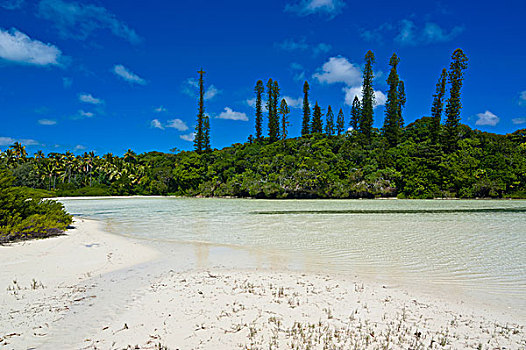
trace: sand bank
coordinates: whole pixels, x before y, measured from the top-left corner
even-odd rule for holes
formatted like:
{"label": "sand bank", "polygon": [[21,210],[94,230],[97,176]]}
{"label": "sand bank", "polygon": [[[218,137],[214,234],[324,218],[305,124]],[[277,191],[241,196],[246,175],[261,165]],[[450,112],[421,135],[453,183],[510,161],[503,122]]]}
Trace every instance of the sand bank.
{"label": "sand bank", "polygon": [[353,276],[330,275],[308,272],[216,267],[217,263],[207,267],[190,263],[194,254],[188,246],[173,247],[174,259],[163,260],[155,250],[134,240],[102,232],[97,222],[80,219],[66,236],[0,247],[0,345],[8,349],[36,348],[41,349],[110,349],[137,348],[154,349],[161,344],[169,349],[398,349],[418,348],[449,349],[517,349],[526,348],[523,320],[507,319],[505,314],[496,315],[468,304],[423,296],[386,285],[364,282]]}

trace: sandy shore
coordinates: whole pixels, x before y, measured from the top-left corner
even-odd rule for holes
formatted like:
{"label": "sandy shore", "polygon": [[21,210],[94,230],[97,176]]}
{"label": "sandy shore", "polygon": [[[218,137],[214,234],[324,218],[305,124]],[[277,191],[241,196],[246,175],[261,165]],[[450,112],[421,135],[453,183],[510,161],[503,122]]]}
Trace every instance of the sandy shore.
{"label": "sandy shore", "polygon": [[160,344],[170,349],[454,349],[526,349],[524,319],[507,318],[505,312],[497,315],[468,304],[423,296],[386,285],[360,281],[356,277],[297,272],[208,266],[204,267],[192,262],[192,253],[187,246],[173,246],[171,260],[162,260],[158,251],[137,241],[103,232],[97,222],[77,218],[76,229],[69,231],[67,235],[39,241],[20,243],[0,248],[0,347],[8,349],[122,349],[131,348],[158,349]]}

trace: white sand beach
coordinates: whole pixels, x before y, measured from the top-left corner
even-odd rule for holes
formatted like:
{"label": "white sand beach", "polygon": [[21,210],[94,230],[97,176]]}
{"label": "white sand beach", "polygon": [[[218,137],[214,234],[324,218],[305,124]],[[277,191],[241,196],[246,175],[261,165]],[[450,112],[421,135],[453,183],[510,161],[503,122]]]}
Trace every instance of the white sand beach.
{"label": "white sand beach", "polygon": [[157,349],[267,349],[521,349],[526,348],[525,319],[504,310],[498,312],[464,301],[441,296],[432,297],[398,287],[362,280],[354,276],[274,269],[258,269],[229,264],[200,265],[195,251],[184,245],[173,245],[171,263],[160,262],[161,253],[140,241],[104,232],[98,222],[77,218],[73,228],[65,235],[44,240],[25,242],[0,247],[0,347],[7,349]]}

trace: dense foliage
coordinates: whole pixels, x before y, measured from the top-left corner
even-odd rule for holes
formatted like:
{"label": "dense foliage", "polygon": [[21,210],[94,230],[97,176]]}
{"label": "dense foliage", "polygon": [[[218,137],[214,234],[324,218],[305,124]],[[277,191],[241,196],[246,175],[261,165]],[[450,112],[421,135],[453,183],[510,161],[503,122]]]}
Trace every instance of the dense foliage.
{"label": "dense foliage", "polygon": [[33,238],[41,238],[59,234],[63,232],[72,222],[72,217],[66,213],[61,203],[50,200],[42,200],[39,191],[13,186],[14,177],[4,170],[0,172],[0,244],[16,240],[21,240]]}
{"label": "dense foliage", "polygon": [[14,145],[2,154],[2,166],[10,169],[16,185],[55,191],[57,195],[158,195],[247,196],[261,198],[361,198],[387,197],[414,198],[456,197],[466,198],[479,197],[526,197],[526,129],[507,135],[500,135],[473,130],[461,124],[457,150],[451,153],[443,152],[441,146],[431,142],[432,118],[424,117],[402,129],[399,146],[389,148],[385,139],[378,130],[373,129],[370,144],[365,144],[358,132],[348,132],[340,136],[328,136],[324,134],[313,134],[303,137],[272,142],[267,138],[201,154],[196,152],[181,152],[174,154],[151,152],[138,155],[129,150],[122,158],[109,154],[99,157],[92,153],[76,156],[70,153],[62,154],[54,153],[45,158],[16,155]]}

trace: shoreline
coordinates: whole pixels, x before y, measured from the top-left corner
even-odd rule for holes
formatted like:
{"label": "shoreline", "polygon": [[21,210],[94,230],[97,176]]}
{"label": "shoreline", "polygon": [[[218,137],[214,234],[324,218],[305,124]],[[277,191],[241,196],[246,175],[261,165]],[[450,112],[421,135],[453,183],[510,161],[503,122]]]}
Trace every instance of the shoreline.
{"label": "shoreline", "polygon": [[[453,348],[502,347],[511,348],[526,347],[525,319],[493,314],[479,306],[446,300],[439,296],[427,296],[352,276],[340,274],[267,268],[262,269],[241,267],[243,256],[231,257],[232,248],[210,257],[208,250],[200,253],[198,245],[172,244],[169,259],[151,245],[125,236],[103,232],[101,222],[76,217],[75,230],[67,230],[66,235],[35,241],[25,241],[0,248],[1,259],[0,264],[0,344],[8,349],[34,347],[52,349],[59,345],[87,349],[134,346],[150,348],[160,343],[171,348],[239,348],[240,344],[250,348],[290,348],[293,344],[304,345],[315,338],[330,345],[369,347],[390,344],[394,349],[421,344],[426,346],[444,344]],[[206,254],[206,265],[201,265],[199,259],[201,253]]]}

